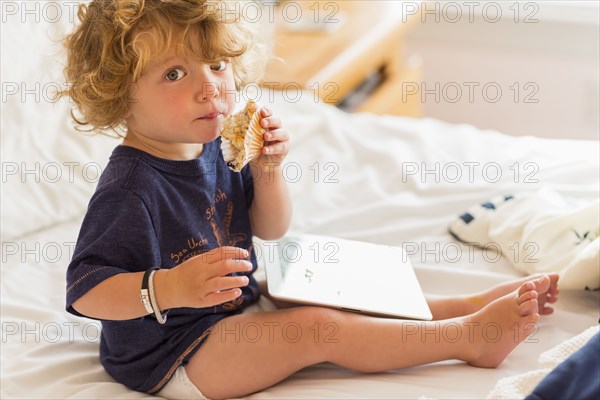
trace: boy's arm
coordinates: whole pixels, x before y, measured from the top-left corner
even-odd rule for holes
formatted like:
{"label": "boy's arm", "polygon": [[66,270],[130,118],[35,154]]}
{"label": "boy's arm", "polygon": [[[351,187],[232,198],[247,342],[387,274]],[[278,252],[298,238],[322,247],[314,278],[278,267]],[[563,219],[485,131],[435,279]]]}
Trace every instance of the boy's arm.
{"label": "boy's arm", "polygon": [[[156,300],[161,311],[173,308],[185,307],[202,308],[224,303],[239,297],[242,293],[240,287],[248,285],[249,279],[245,276],[227,276],[232,273],[249,272],[252,268],[252,264],[245,260],[249,254],[245,249],[230,247],[221,247],[198,256],[194,257],[171,269],[160,269],[156,271],[153,278]],[[130,273],[121,273],[108,278],[92,288],[72,304],[73,308],[82,315],[103,320],[125,320],[138,318],[149,315],[141,301],[140,294],[144,272],[134,272]]]}
{"label": "boy's arm", "polygon": [[[135,273],[121,273],[108,278],[91,289],[84,295],[74,302],[71,306],[79,313],[89,317],[104,320],[125,320],[139,318],[148,314],[140,299],[140,291],[144,272]],[[166,277],[167,270],[157,270],[154,276],[154,282],[156,297],[160,300],[159,305],[163,310],[174,307],[170,294]]]}
{"label": "boy's arm", "polygon": [[274,240],[283,236],[289,228],[291,221],[292,211],[291,200],[287,185],[283,177],[280,165],[267,164],[262,166],[260,176],[254,177],[254,198],[249,211],[250,220],[254,234],[264,240]]}
{"label": "boy's arm", "polygon": [[261,126],[266,129],[264,136],[266,143],[259,158],[251,162],[255,168],[250,168],[255,173],[253,178],[254,184],[254,199],[249,210],[250,220],[254,234],[264,240],[274,240],[283,236],[290,227],[292,212],[291,198],[282,172],[281,165],[289,150],[289,132],[281,127],[281,121],[278,117],[274,117],[270,109],[263,107],[260,111],[262,116]]}

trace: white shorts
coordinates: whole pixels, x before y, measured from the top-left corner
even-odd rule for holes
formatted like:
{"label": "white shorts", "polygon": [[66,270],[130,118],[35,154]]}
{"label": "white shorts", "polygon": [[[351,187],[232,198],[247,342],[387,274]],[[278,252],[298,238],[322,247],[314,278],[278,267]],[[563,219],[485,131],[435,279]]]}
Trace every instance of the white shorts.
{"label": "white shorts", "polygon": [[179,366],[169,381],[156,395],[170,400],[188,399],[207,400],[207,399],[191,381],[188,376],[183,366]]}
{"label": "white shorts", "polygon": [[[170,400],[188,399],[203,400],[208,400],[192,382],[189,378],[183,366],[179,366],[176,370],[172,377],[168,382],[156,395]],[[275,310],[276,308],[272,303],[263,296],[262,295],[258,302],[246,307],[241,314],[245,314]]]}

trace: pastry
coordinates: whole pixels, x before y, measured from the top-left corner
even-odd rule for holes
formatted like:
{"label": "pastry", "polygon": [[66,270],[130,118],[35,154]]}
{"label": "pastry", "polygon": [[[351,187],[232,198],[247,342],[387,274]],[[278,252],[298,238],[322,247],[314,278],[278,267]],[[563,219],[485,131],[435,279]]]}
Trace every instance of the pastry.
{"label": "pastry", "polygon": [[222,138],[221,147],[224,159],[230,169],[237,172],[241,171],[243,167],[253,159],[259,156],[264,145],[263,129],[260,125],[261,115],[255,102],[250,100],[242,111],[233,114],[225,119],[221,133]]}

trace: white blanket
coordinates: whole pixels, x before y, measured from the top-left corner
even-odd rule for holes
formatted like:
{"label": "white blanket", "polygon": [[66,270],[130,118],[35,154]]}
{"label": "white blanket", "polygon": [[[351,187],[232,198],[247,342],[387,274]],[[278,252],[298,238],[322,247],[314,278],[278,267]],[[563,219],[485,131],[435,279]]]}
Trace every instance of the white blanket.
{"label": "white blanket", "polygon": [[468,243],[479,247],[499,250],[516,269],[529,274],[555,271],[559,272],[562,289],[581,289],[596,290],[600,288],[600,199],[588,200],[583,203],[571,200],[551,190],[545,188],[535,192],[521,193],[499,198],[473,207],[450,225],[450,230],[455,236]]}
{"label": "white blanket", "polygon": [[542,380],[548,374],[561,363],[574,353],[581,348],[600,330],[597,325],[591,327],[574,337],[541,354],[538,360],[539,368],[513,377],[504,378],[500,380],[488,395],[486,399],[504,399],[508,400],[513,399],[520,399],[524,398],[531,393]]}

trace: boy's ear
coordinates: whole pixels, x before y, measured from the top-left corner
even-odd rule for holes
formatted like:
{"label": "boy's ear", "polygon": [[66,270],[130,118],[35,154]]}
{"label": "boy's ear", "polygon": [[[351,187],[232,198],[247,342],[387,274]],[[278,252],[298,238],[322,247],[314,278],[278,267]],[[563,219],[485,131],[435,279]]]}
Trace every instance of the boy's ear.
{"label": "boy's ear", "polygon": [[131,106],[130,102],[132,101],[130,100],[128,100],[126,105],[125,106],[125,110],[123,115],[123,119],[125,119],[125,120],[132,116]]}
{"label": "boy's ear", "polygon": [[126,112],[124,116],[124,119],[130,118],[131,114],[130,105],[133,100],[134,97],[136,92],[137,92],[138,88],[137,83],[133,82],[128,85],[128,93],[126,101],[127,103],[126,108]]}

